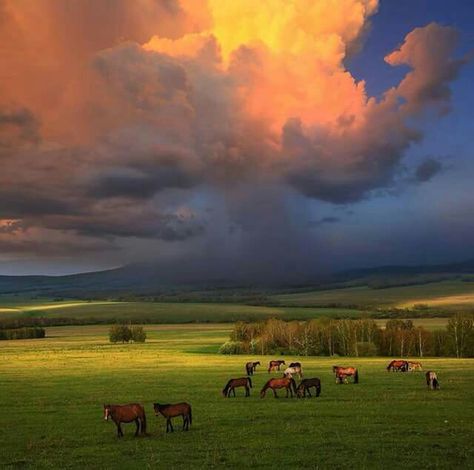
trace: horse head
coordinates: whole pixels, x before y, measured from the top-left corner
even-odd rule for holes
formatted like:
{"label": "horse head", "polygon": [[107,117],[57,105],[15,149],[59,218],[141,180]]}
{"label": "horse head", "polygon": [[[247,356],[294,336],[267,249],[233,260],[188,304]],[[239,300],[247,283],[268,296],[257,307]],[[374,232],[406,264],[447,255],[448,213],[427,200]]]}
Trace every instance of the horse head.
{"label": "horse head", "polygon": [[154,403],[153,406],[156,417],[157,415],[158,417],[159,413],[161,406],[159,403]]}
{"label": "horse head", "polygon": [[107,422],[108,421],[110,416],[111,410],[111,405],[106,405],[105,403],[103,407],[104,411],[104,418]]}

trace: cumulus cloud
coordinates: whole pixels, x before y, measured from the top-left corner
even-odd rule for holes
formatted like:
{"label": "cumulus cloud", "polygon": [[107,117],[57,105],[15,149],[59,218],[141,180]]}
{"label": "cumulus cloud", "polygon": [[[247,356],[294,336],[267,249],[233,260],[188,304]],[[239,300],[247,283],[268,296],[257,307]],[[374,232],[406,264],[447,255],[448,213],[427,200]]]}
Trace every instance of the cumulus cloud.
{"label": "cumulus cloud", "polygon": [[[423,137],[414,124],[428,106],[443,112],[449,107],[449,86],[466,60],[453,58],[457,37],[456,30],[433,23],[409,33],[400,48],[385,57],[390,66],[407,65],[411,68],[402,81],[378,99],[368,96],[364,81],[357,81],[344,66],[346,57],[360,47],[379,4],[377,0],[222,1],[218,0],[166,0],[55,2],[0,0],[0,59],[9,72],[0,74],[0,86],[4,92],[0,108],[0,157],[3,171],[0,175],[0,220],[20,220],[27,226],[53,231],[88,243],[95,239],[113,246],[118,239],[157,239],[179,242],[208,234],[209,216],[199,213],[203,190],[226,202],[228,223],[233,227],[259,226],[258,244],[283,218],[285,195],[295,191],[309,198],[340,204],[355,202],[369,196],[372,190],[390,185],[409,146]],[[248,214],[261,206],[240,194],[247,187],[257,187],[264,203],[255,217]],[[434,163],[426,163],[417,170],[417,178],[427,180],[439,170]],[[281,202],[275,206],[280,215],[269,217],[268,199]],[[5,231],[4,235],[15,236],[14,230]]]}

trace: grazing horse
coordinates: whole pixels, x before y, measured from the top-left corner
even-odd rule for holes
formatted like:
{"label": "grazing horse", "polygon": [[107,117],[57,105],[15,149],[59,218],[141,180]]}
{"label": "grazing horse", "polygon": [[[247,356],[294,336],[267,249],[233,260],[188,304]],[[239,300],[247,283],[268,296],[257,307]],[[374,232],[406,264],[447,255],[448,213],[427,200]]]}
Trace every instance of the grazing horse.
{"label": "grazing horse", "polygon": [[422,364],[419,362],[408,362],[408,369],[409,371],[422,370]]}
{"label": "grazing horse", "polygon": [[392,360],[387,367],[387,371],[391,371],[393,372],[398,371],[403,372],[407,372],[409,368],[409,364],[407,361],[403,360]]}
{"label": "grazing horse", "polygon": [[135,436],[146,434],[146,418],[145,411],[142,405],[134,403],[136,404],[118,405],[104,405],[104,418],[107,422],[111,418],[117,426],[117,433],[118,437],[123,437],[123,432],[121,427],[121,423],[125,423],[136,422],[136,429]]}
{"label": "grazing horse", "polygon": [[284,372],[284,376],[289,377],[291,378],[293,374],[298,374],[300,379],[303,377],[303,372],[301,366],[293,366],[295,367],[289,366],[291,367],[286,368]]}
{"label": "grazing horse", "polygon": [[293,390],[296,394],[296,384],[293,378],[289,377],[283,377],[281,378],[273,378],[267,381],[260,393],[260,397],[263,398],[265,397],[266,391],[269,388],[273,390],[274,396],[275,398],[279,398],[276,392],[276,389],[286,388],[286,396],[288,399],[288,391],[293,399]]}
{"label": "grazing horse", "polygon": [[336,383],[338,384],[347,383],[347,377],[349,376],[353,376],[355,385],[359,383],[359,378],[358,369],[353,367],[347,367],[333,366],[333,372],[335,373],[336,379]]}
{"label": "grazing horse", "polygon": [[246,372],[249,376],[253,375],[256,370],[256,368],[259,364],[260,366],[260,361],[255,361],[257,362],[247,362],[245,368],[246,368]]}
{"label": "grazing horse", "polygon": [[192,424],[192,412],[191,407],[188,403],[182,402],[183,403],[171,404],[165,404],[153,403],[154,410],[156,417],[159,414],[166,418],[166,430],[167,434],[169,431],[173,432],[174,430],[172,425],[171,418],[179,416],[183,416],[183,431],[189,430],[189,425]]}
{"label": "grazing horse", "polygon": [[425,374],[427,386],[432,390],[435,390],[440,388],[440,387],[436,372],[432,371],[429,371]]}
{"label": "grazing horse", "polygon": [[230,397],[231,392],[233,392],[234,397],[236,396],[235,391],[235,387],[245,387],[245,395],[246,397],[250,396],[250,388],[252,388],[252,383],[250,377],[241,377],[243,378],[230,379],[222,391],[223,397]]}
{"label": "grazing horse", "polygon": [[289,367],[299,367],[301,368],[302,366],[300,362],[293,362],[289,364]]}
{"label": "grazing horse", "polygon": [[319,378],[313,378],[309,379],[305,379],[301,381],[296,390],[297,397],[299,398],[303,397],[304,399],[306,396],[306,391],[310,397],[312,397],[310,390],[311,387],[314,387],[316,391],[316,397],[319,397],[321,392],[321,383]]}
{"label": "grazing horse", "polygon": [[283,360],[271,360],[269,363],[268,373],[269,373],[276,370],[280,371],[280,367],[281,365],[285,365],[285,361]]}

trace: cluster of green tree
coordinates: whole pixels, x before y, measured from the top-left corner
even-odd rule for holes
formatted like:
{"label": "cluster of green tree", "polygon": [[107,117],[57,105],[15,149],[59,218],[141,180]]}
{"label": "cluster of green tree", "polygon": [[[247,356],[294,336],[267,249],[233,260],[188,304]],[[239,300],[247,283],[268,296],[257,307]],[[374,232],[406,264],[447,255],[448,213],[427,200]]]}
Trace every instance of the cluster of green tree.
{"label": "cluster of green tree", "polygon": [[133,342],[144,343],[146,340],[146,333],[142,326],[132,326],[121,324],[111,326],[109,332],[109,336],[110,342],[115,343],[121,342],[124,343]]}
{"label": "cluster of green tree", "polygon": [[259,354],[279,353],[298,355],[385,356],[441,356],[474,357],[474,314],[459,315],[451,317],[445,330],[430,331],[420,326],[415,327],[411,320],[388,320],[384,329],[380,327],[371,319],[346,319],[342,320],[320,319],[303,322],[274,319],[252,323],[238,322],[234,325],[229,341],[222,345],[220,352],[224,354],[238,354],[242,353]]}
{"label": "cluster of green tree", "polygon": [[26,339],[45,338],[45,330],[40,327],[22,327],[24,328],[6,329],[0,329],[0,340]]}

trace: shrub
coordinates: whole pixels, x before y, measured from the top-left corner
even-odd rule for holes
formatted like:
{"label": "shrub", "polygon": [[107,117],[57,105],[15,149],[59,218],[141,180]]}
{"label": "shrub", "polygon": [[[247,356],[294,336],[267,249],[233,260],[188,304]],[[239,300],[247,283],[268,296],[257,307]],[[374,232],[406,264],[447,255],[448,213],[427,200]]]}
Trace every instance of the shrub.
{"label": "shrub", "polygon": [[29,328],[24,326],[23,328],[9,329],[0,330],[0,340],[25,339],[30,339],[45,338],[45,329],[38,327],[33,327]]}
{"label": "shrub", "polygon": [[372,342],[358,342],[357,345],[358,355],[362,357],[378,356],[377,355],[377,346]]}
{"label": "shrub", "polygon": [[145,343],[146,339],[146,333],[143,328],[142,326],[133,326],[129,329],[131,330],[131,338],[133,342]]}
{"label": "shrub", "polygon": [[115,343],[120,342],[124,343],[128,343],[131,339],[131,332],[130,328],[126,325],[115,325],[110,328],[109,332],[109,336],[110,342]]}
{"label": "shrub", "polygon": [[229,355],[234,354],[240,354],[242,351],[242,347],[241,342],[235,341],[228,341],[222,345],[219,349],[219,353],[221,354],[225,354]]}

